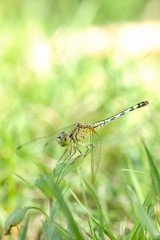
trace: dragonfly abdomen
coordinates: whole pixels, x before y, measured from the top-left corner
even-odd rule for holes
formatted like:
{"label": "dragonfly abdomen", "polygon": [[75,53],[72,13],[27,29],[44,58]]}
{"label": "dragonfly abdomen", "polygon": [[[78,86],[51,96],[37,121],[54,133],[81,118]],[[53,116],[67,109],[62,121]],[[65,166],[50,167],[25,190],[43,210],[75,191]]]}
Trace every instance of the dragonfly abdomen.
{"label": "dragonfly abdomen", "polygon": [[139,108],[143,107],[149,104],[151,102],[149,101],[145,101],[141,102],[121,112],[113,116],[101,121],[97,122],[93,124],[93,128],[97,131],[99,129],[103,127],[112,121],[118,118],[123,115],[125,115],[125,114],[135,110]]}

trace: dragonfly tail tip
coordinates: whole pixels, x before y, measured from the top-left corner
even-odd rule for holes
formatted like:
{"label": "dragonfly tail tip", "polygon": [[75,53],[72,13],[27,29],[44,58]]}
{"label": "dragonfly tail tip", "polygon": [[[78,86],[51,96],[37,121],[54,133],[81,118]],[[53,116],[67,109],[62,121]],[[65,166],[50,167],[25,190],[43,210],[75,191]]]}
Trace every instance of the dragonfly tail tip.
{"label": "dragonfly tail tip", "polygon": [[143,103],[145,103],[145,105],[147,105],[151,103],[153,101],[149,100],[147,100]]}

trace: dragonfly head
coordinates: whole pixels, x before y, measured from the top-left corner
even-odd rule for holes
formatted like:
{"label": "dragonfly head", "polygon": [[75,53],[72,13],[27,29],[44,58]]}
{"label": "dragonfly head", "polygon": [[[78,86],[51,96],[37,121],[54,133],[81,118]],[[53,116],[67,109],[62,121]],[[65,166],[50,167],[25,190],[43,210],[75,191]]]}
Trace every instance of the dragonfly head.
{"label": "dragonfly head", "polygon": [[57,142],[63,147],[68,146],[69,142],[69,138],[68,134],[64,133],[66,132],[61,132],[57,138]]}

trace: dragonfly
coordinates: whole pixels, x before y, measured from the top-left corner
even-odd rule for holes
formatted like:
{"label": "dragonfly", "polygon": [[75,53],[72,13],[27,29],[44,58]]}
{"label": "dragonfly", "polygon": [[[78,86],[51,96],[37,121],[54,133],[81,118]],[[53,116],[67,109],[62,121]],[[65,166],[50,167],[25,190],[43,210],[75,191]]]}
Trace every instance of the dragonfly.
{"label": "dragonfly", "polygon": [[[112,121],[130,112],[143,107],[149,104],[152,101],[143,101],[135,105],[124,110],[119,113],[108,118],[100,121],[98,121],[90,125],[91,124],[83,123],[77,123],[73,125],[68,129],[70,129],[68,133],[65,131],[60,131],[57,137],[55,132],[50,134],[50,135],[39,138],[23,144],[18,147],[16,151],[19,151],[28,146],[30,146],[36,148],[40,147],[44,150],[46,148],[50,145],[54,147],[54,140],[56,140],[58,144],[62,147],[66,148],[60,158],[57,164],[69,163],[72,164],[80,158],[84,158],[88,155],[91,154],[91,164],[92,182],[94,182],[97,171],[99,166],[100,160],[100,147],[97,140],[97,135],[98,137],[97,131],[102,128],[104,127]],[[89,136],[90,138],[89,144],[88,142],[82,142],[88,138]],[[81,149],[82,147],[84,150],[83,152]]]}

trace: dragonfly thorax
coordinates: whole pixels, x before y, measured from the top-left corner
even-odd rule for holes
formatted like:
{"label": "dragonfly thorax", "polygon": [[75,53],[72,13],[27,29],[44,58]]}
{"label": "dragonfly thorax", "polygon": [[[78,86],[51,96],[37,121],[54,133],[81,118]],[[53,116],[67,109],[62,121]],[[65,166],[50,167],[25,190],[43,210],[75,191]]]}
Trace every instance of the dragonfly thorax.
{"label": "dragonfly thorax", "polygon": [[70,139],[67,133],[63,132],[61,132],[57,138],[57,142],[63,147],[68,146],[69,142],[70,144]]}

